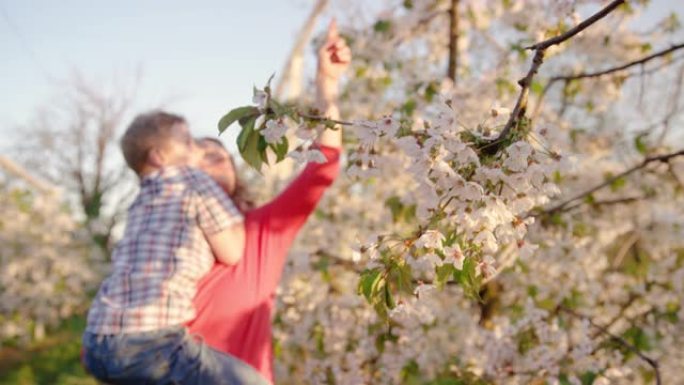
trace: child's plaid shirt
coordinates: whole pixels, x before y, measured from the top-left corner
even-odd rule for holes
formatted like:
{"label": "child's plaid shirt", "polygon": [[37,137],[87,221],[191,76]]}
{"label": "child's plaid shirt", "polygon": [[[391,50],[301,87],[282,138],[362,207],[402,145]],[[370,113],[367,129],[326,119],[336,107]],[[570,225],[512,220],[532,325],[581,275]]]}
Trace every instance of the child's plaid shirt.
{"label": "child's plaid shirt", "polygon": [[194,318],[195,314],[192,302],[199,279],[209,272],[215,260],[205,236],[219,232],[243,220],[241,213],[213,179],[201,171],[184,166],[165,168],[143,178],[139,194],[129,209],[125,234],[113,252],[111,273],[101,286],[90,308],[86,331],[96,334],[114,334],[150,331],[183,324]]}

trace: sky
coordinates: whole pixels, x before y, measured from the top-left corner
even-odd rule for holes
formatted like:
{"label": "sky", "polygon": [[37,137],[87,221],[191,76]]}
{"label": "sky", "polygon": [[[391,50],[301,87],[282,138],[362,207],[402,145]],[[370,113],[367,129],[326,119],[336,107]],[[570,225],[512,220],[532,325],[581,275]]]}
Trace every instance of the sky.
{"label": "sky", "polygon": [[[17,131],[17,127],[28,122],[38,107],[54,100],[59,94],[59,85],[77,71],[89,82],[104,89],[112,89],[113,84],[134,85],[136,77],[140,73],[134,105],[136,112],[163,106],[186,117],[194,134],[200,136],[217,134],[216,123],[223,114],[233,107],[251,103],[252,85],[263,85],[274,72],[280,71],[296,35],[314,3],[310,0],[203,0],[188,1],[170,0],[161,1],[139,0],[95,1],[89,0],[0,0],[0,152],[7,150],[18,136],[31,134]],[[231,145],[230,134],[224,142]]]}
{"label": "sky", "polygon": [[[31,135],[16,128],[30,121],[38,107],[51,103],[59,96],[60,81],[68,80],[76,70],[89,82],[104,89],[112,89],[112,84],[135,85],[136,74],[140,74],[133,110],[137,112],[159,107],[184,115],[196,136],[217,135],[216,121],[231,108],[251,103],[252,85],[262,86],[272,73],[280,71],[298,31],[313,5],[314,0],[199,0],[191,1],[169,0],[128,0],[106,1],[80,0],[0,0],[0,152],[5,152],[24,135]],[[677,8],[676,4],[684,0],[654,0],[641,22],[655,21]],[[234,150],[234,132],[228,132],[223,141]],[[322,30],[329,17],[325,16],[320,20],[318,31]],[[308,60],[313,61],[313,52],[309,50]]]}

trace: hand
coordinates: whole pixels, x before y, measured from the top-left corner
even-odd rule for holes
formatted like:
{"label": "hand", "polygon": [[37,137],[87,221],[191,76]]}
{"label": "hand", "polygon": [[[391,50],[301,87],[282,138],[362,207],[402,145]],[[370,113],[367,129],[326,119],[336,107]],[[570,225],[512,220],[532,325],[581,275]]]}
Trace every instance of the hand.
{"label": "hand", "polygon": [[340,78],[347,69],[351,60],[351,52],[344,39],[338,34],[336,22],[334,18],[329,25],[325,43],[321,47],[318,52],[318,58],[317,83],[319,91],[324,99],[335,98]]}

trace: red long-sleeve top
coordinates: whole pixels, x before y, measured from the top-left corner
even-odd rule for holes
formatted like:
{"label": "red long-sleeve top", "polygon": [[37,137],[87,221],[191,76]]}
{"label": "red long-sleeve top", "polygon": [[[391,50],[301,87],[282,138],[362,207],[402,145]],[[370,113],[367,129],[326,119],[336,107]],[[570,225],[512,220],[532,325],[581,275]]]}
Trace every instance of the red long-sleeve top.
{"label": "red long-sleeve top", "polygon": [[218,350],[231,354],[253,366],[273,383],[271,318],[275,297],[275,292],[280,280],[288,251],[296,235],[316,206],[326,188],[330,186],[339,172],[339,149],[323,146],[319,148],[328,161],[322,164],[309,163],[299,176],[278,196],[270,203],[245,213],[246,244],[244,256],[239,263],[232,266],[216,263],[211,271],[200,282],[194,303],[197,313],[196,318],[188,324],[190,333],[200,335],[207,344]]}

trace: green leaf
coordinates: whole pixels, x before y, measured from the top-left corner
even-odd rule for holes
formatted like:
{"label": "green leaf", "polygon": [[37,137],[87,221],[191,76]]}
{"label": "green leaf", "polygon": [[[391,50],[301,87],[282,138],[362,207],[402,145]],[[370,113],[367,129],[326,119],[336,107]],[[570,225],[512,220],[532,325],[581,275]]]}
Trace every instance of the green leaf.
{"label": "green leaf", "polygon": [[544,87],[541,83],[537,81],[533,81],[530,87],[530,90],[535,94],[540,96],[543,91]]}
{"label": "green leaf", "polygon": [[580,380],[582,384],[583,385],[592,385],[594,381],[597,377],[596,373],[591,371],[587,371],[580,376]]}
{"label": "green leaf", "polygon": [[589,195],[585,196],[584,201],[585,202],[588,204],[592,205],[596,202],[595,198],[593,194],[587,194]]}
{"label": "green leaf", "polygon": [[409,294],[413,294],[414,288],[412,270],[410,265],[403,261],[396,264],[394,271],[396,274],[396,282],[398,290],[405,293]]}
{"label": "green leaf", "polygon": [[372,302],[373,293],[374,289],[378,285],[380,280],[382,277],[380,269],[376,268],[374,269],[366,270],[361,273],[358,289],[359,294],[363,294],[369,303]]}
{"label": "green leaf", "polygon": [[389,32],[392,26],[391,21],[385,20],[379,20],[374,24],[373,28],[375,32],[376,32],[382,33]]}
{"label": "green leaf", "polygon": [[610,183],[610,187],[611,191],[615,192],[620,189],[626,185],[626,179],[623,177],[621,177],[616,179]]}
{"label": "green leaf", "polygon": [[650,52],[652,49],[652,44],[647,42],[642,44],[639,46],[641,53],[644,54]]}
{"label": "green leaf", "polygon": [[481,282],[481,276],[476,276],[476,270],[477,262],[472,258],[465,258],[462,271],[454,269],[454,278],[463,289],[465,294],[478,300],[482,300],[479,293]]}
{"label": "green leaf", "polygon": [[580,81],[576,80],[571,80],[566,82],[565,83],[563,89],[563,96],[569,99],[569,100],[573,100],[582,90],[582,84]]}
{"label": "green leaf", "polygon": [[401,106],[400,110],[408,116],[412,116],[416,109],[417,105],[416,101],[412,98],[408,100]]}
{"label": "green leaf", "polygon": [[389,285],[384,285],[384,303],[386,307],[386,308],[391,309],[395,308],[396,306],[390,290]]}
{"label": "green leaf", "polygon": [[268,157],[266,151],[268,147],[268,142],[266,142],[265,138],[263,135],[259,134],[259,136],[257,146],[260,158],[261,158],[262,162],[268,164]]}
{"label": "green leaf", "polygon": [[572,385],[572,384],[569,380],[567,375],[565,373],[561,373],[558,378],[560,385]]}
{"label": "green leaf", "polygon": [[242,127],[242,129],[237,138],[237,144],[238,148],[241,153],[246,149],[248,139],[254,130],[254,125],[256,118],[255,116],[250,115],[239,120]]}
{"label": "green leaf", "polygon": [[443,265],[436,267],[436,285],[438,289],[442,289],[449,280],[453,275],[455,271],[455,267],[451,264],[443,264]]}
{"label": "green leaf", "polygon": [[652,346],[649,336],[641,328],[634,326],[629,329],[623,334],[624,338],[630,342],[634,347],[640,351],[647,351],[651,350]]}
{"label": "green leaf", "polygon": [[[271,98],[269,105],[269,106],[273,111],[277,117],[280,117],[291,114],[291,109],[284,105],[272,99]],[[294,117],[293,120],[297,120]]]}
{"label": "green leaf", "polygon": [[517,89],[515,85],[507,79],[505,78],[497,78],[495,82],[495,86],[499,97],[509,94],[512,94],[516,93]]}
{"label": "green leaf", "polygon": [[280,142],[273,144],[269,144],[269,146],[273,151],[276,155],[276,162],[279,162],[283,160],[286,156],[288,152],[289,148],[289,143],[287,138],[283,137]]}
{"label": "green leaf", "polygon": [[416,205],[412,205],[406,206],[401,202],[400,198],[396,196],[392,196],[385,201],[385,206],[389,208],[392,214],[393,222],[401,222],[399,221],[411,222],[415,217]]}
{"label": "green leaf", "polygon": [[641,134],[635,137],[634,141],[634,145],[636,149],[640,154],[644,155],[648,152],[648,148],[644,140],[642,139],[647,136],[646,132]]}
{"label": "green leaf", "polygon": [[[262,161],[259,148],[259,142],[262,137],[259,132],[255,131],[253,127],[255,118],[246,120],[246,121],[240,136],[238,138],[238,144],[241,155],[245,162],[257,171],[260,172]],[[241,149],[240,147],[240,143],[244,143]]]}
{"label": "green leaf", "polygon": [[220,133],[224,132],[230,125],[239,120],[250,116],[254,116],[256,118],[259,114],[259,109],[253,106],[244,106],[233,109],[221,118],[218,124],[218,128]]}
{"label": "green leaf", "polygon": [[428,103],[432,102],[435,96],[439,94],[439,85],[435,82],[430,82],[426,88],[425,91],[425,99]]}
{"label": "green leaf", "polygon": [[557,212],[552,214],[550,218],[549,218],[551,223],[557,226],[560,226],[565,227],[567,224],[560,213]]}
{"label": "green leaf", "polygon": [[264,93],[265,91],[268,95],[270,100],[271,94],[271,83],[275,76],[275,73],[273,73],[269,78],[264,88]]}
{"label": "green leaf", "polygon": [[403,205],[400,200],[400,198],[396,196],[392,196],[385,201],[385,206],[389,208],[392,214],[393,221],[396,222],[399,220],[402,214],[403,210]]}

